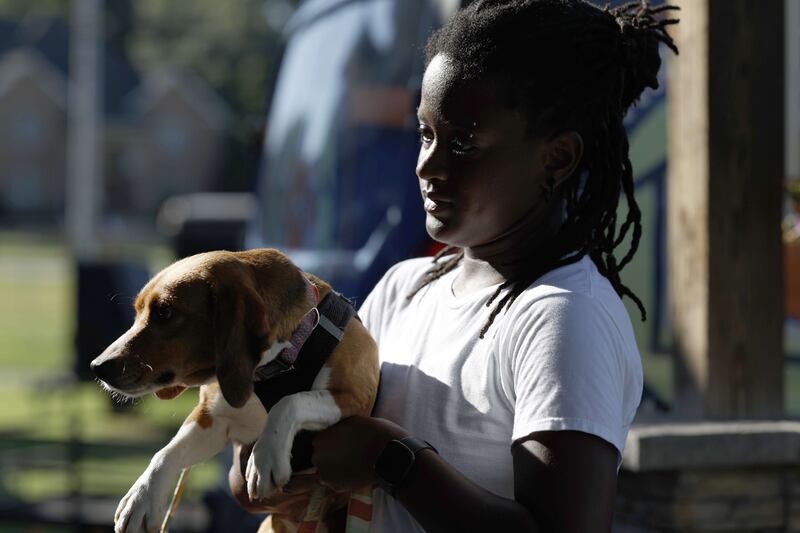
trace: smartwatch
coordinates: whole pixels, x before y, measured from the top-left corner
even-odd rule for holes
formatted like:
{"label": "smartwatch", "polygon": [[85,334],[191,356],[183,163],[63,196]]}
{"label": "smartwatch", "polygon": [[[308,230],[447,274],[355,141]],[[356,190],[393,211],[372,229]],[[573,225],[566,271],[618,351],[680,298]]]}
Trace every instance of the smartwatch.
{"label": "smartwatch", "polygon": [[377,458],[374,466],[374,470],[380,481],[382,487],[394,497],[398,488],[404,483],[416,460],[417,453],[425,449],[430,449],[437,453],[436,449],[428,442],[414,437],[406,437],[401,439],[394,439],[388,442]]}

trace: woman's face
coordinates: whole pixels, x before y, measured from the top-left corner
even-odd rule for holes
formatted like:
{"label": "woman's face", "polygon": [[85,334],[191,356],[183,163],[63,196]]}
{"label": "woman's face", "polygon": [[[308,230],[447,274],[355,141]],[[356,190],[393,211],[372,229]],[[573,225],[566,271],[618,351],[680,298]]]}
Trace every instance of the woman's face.
{"label": "woman's face", "polygon": [[420,127],[421,145],[416,169],[424,203],[427,231],[433,239],[451,245],[467,248],[488,245],[521,229],[544,228],[543,224],[550,216],[544,196],[546,143],[527,134],[527,122],[523,114],[509,106],[500,87],[490,81],[463,82],[458,80],[455,64],[444,55],[436,55],[430,63],[424,75],[418,116]]}

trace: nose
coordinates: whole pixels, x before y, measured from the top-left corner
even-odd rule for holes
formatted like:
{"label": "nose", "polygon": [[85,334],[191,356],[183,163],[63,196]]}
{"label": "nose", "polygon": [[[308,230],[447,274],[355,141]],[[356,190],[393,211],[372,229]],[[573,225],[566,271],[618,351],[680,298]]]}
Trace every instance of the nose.
{"label": "nose", "polygon": [[96,377],[110,385],[114,386],[121,374],[121,370],[123,366],[121,358],[106,358],[98,357],[90,363],[90,367]]}
{"label": "nose", "polygon": [[442,180],[447,178],[447,152],[438,140],[427,146],[423,144],[420,148],[416,169],[416,173],[419,178],[428,181],[437,179]]}

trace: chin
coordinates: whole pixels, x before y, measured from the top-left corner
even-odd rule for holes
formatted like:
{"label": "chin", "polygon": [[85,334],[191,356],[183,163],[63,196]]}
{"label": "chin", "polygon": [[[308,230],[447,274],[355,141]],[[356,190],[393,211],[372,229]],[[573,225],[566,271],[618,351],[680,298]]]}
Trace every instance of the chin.
{"label": "chin", "polygon": [[427,225],[426,228],[429,237],[433,240],[439,243],[443,244],[447,246],[454,246],[447,237],[447,233],[440,228]]}
{"label": "chin", "polygon": [[434,224],[426,223],[426,229],[429,237],[435,241],[445,245],[460,248],[466,248],[474,245],[474,240],[460,233],[450,226],[443,224],[439,221]]}
{"label": "chin", "polygon": [[464,241],[460,239],[455,239],[440,235],[441,234],[432,234],[429,232],[431,239],[447,247],[461,248],[465,248],[469,247],[469,244],[464,244]]}
{"label": "chin", "polygon": [[460,246],[454,242],[452,224],[447,224],[429,214],[426,220],[426,230],[430,238],[440,243],[450,246]]}

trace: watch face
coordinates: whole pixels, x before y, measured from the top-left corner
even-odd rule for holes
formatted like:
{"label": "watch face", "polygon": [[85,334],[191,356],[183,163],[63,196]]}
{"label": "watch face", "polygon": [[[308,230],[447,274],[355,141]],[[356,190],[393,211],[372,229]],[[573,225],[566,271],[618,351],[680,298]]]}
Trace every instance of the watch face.
{"label": "watch face", "polygon": [[375,466],[375,472],[380,478],[391,485],[396,485],[404,479],[414,462],[415,456],[412,450],[397,440],[391,440],[386,446],[377,459]]}

